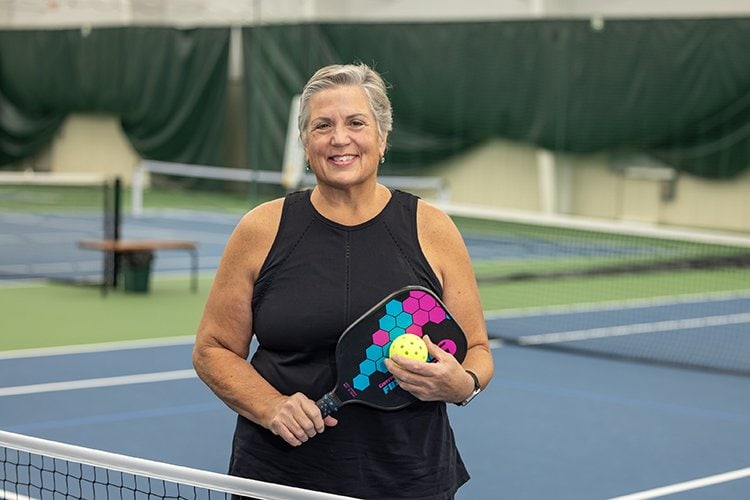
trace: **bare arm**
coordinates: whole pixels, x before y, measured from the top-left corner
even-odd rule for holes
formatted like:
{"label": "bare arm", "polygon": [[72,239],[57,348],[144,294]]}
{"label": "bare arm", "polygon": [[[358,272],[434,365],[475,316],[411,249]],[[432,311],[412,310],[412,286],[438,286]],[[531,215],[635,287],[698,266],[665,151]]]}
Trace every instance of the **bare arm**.
{"label": "bare arm", "polygon": [[418,230],[420,244],[427,259],[443,285],[443,301],[467,336],[468,349],[466,358],[461,364],[428,341],[428,350],[439,362],[427,364],[407,359],[399,359],[399,366],[387,361],[389,369],[397,378],[401,386],[423,400],[440,400],[450,402],[461,402],[473,391],[474,381],[464,370],[470,370],[476,374],[483,388],[488,384],[494,373],[494,366],[481,305],[478,288],[467,249],[459,232],[452,220],[441,210],[420,200],[418,207]]}
{"label": "bare arm", "polygon": [[200,322],[193,352],[193,364],[199,376],[216,395],[237,413],[268,429],[293,445],[298,445],[325,429],[325,425],[335,425],[335,418],[324,422],[315,403],[301,394],[284,396],[272,386],[246,361],[252,336],[252,299],[254,284],[275,237],[280,219],[282,199],[258,207],[244,216],[229,238]]}

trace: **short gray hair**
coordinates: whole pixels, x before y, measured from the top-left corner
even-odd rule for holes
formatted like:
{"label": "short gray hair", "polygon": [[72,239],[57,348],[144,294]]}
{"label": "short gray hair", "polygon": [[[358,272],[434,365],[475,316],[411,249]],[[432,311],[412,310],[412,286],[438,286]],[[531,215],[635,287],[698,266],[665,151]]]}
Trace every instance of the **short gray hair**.
{"label": "short gray hair", "polygon": [[385,138],[392,129],[392,106],[387,94],[387,86],[381,75],[364,63],[344,65],[331,65],[321,68],[312,76],[303,89],[300,101],[300,109],[298,119],[298,129],[303,145],[307,143],[306,129],[310,120],[310,100],[317,92],[339,86],[354,85],[361,87],[367,96],[369,104],[375,118],[380,138]]}

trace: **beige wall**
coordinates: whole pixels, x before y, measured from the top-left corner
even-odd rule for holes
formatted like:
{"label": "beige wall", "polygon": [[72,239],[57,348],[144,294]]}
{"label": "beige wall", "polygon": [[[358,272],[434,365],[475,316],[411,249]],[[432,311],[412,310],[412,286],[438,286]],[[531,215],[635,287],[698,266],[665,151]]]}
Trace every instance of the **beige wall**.
{"label": "beige wall", "polygon": [[533,211],[538,210],[540,205],[536,161],[536,149],[497,139],[489,142],[463,155],[438,164],[430,174],[444,178],[447,182],[454,202]]}
{"label": "beige wall", "polygon": [[[682,174],[675,179],[673,199],[663,198],[666,181],[628,174],[624,171],[609,168],[609,157],[604,154],[555,156],[561,174],[558,178],[559,189],[563,194],[558,201],[562,213],[578,216],[609,219],[621,221],[659,224],[721,230],[750,232],[750,171],[735,179],[718,181],[698,178]],[[492,140],[468,153],[436,165],[429,174],[443,176],[450,185],[453,203],[476,205],[499,209],[542,212],[536,148],[501,140]]]}
{"label": "beige wall", "polygon": [[69,116],[58,132],[48,152],[50,170],[57,172],[94,172],[120,176],[125,184],[129,184],[133,170],[140,158],[128,141],[122,130],[118,119],[114,116],[77,114]]}
{"label": "beige wall", "polygon": [[683,175],[679,178],[676,188],[676,197],[673,202],[663,203],[660,207],[662,223],[681,225],[688,222],[696,226],[709,228],[718,227],[729,230],[750,232],[750,170],[746,170],[739,178],[729,181],[711,181]]}

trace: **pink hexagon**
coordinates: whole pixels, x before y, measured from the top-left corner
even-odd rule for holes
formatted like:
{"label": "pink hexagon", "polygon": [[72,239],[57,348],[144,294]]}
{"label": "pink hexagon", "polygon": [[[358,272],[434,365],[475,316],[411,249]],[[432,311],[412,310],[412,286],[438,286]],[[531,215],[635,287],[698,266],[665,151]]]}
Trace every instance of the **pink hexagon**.
{"label": "pink hexagon", "polygon": [[403,306],[403,310],[409,313],[413,313],[419,309],[419,303],[418,299],[411,297],[404,299]]}
{"label": "pink hexagon", "polygon": [[432,310],[436,306],[436,302],[435,300],[432,296],[426,295],[419,299],[421,309],[428,311]]}
{"label": "pink hexagon", "polygon": [[426,294],[426,292],[419,290],[414,290],[410,291],[410,296],[418,299],[422,297]]}
{"label": "pink hexagon", "polygon": [[423,310],[417,310],[412,316],[413,324],[421,327],[428,323],[430,320],[428,312]]}
{"label": "pink hexagon", "polygon": [[406,332],[409,333],[422,337],[423,335],[422,327],[421,326],[416,324],[412,324],[412,325],[406,328]]}
{"label": "pink hexagon", "polygon": [[441,307],[437,307],[431,310],[429,314],[431,322],[436,323],[441,323],[446,317],[446,313]]}
{"label": "pink hexagon", "polygon": [[381,347],[386,345],[390,340],[388,332],[381,329],[377,330],[372,336],[373,344]]}

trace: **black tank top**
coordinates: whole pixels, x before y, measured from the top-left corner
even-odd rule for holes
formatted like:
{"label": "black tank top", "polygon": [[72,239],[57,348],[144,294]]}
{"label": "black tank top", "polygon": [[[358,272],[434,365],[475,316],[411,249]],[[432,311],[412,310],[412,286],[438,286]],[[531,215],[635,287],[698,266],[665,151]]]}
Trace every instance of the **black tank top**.
{"label": "black tank top", "polygon": [[[315,401],[334,387],[336,376],[334,353],[337,339],[350,323],[396,289],[408,285],[423,285],[441,295],[442,288],[421,250],[417,236],[416,213],[417,197],[395,190],[383,211],[367,222],[354,226],[345,226],[326,219],[317,212],[310,201],[311,190],[292,193],[285,199],[278,233],[256,282],[252,301],[254,334],[260,345],[250,361],[261,375],[284,395],[301,392]],[[451,497],[468,476],[457,450],[444,403],[418,403],[398,411],[381,411],[355,404],[344,406],[335,414],[340,423],[295,449],[265,429],[239,416],[235,433],[230,473],[261,480],[364,498],[387,498],[438,499]]]}

